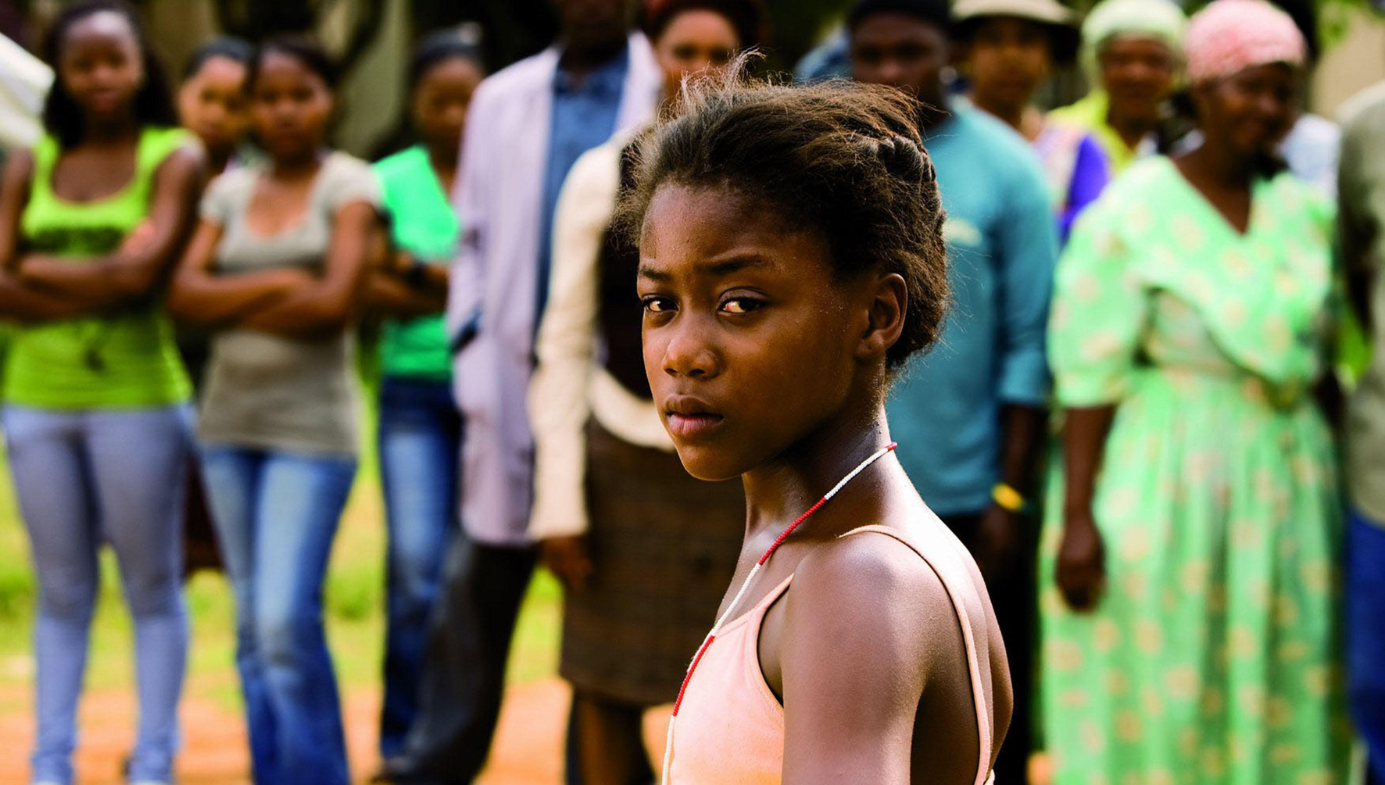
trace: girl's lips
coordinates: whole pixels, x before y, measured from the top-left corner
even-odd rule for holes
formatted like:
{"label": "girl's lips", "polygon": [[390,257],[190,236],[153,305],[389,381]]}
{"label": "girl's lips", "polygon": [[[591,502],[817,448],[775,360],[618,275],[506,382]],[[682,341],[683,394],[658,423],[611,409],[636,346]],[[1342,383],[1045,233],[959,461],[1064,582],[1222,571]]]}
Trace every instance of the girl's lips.
{"label": "girl's lips", "polygon": [[705,436],[720,426],[724,419],[721,415],[705,413],[699,414],[682,414],[670,412],[667,417],[668,427],[671,433],[675,438],[687,441],[696,439]]}

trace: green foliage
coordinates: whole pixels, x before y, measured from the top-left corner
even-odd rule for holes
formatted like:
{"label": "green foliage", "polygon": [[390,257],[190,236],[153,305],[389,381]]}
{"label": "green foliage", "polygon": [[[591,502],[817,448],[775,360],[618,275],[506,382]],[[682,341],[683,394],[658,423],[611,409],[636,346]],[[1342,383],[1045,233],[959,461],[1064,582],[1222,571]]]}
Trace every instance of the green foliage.
{"label": "green foliage", "polygon": [[1380,16],[1379,8],[1367,0],[1313,0],[1319,25],[1319,39],[1323,51],[1329,50],[1344,39],[1349,31],[1351,22],[1362,12]]}

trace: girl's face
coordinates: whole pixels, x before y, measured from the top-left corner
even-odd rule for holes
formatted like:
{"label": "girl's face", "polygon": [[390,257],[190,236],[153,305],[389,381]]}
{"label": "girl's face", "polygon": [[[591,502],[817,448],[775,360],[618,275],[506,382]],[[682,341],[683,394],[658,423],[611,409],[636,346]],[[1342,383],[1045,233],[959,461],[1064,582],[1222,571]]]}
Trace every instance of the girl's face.
{"label": "girl's face", "polygon": [[334,101],[332,92],[320,76],[299,60],[283,52],[269,51],[263,55],[250,97],[252,125],[256,135],[268,154],[277,159],[302,157],[315,153],[323,144]]}
{"label": "girl's face", "polygon": [[1119,36],[1107,42],[1102,48],[1098,58],[1101,82],[1109,96],[1111,115],[1151,122],[1159,118],[1162,104],[1172,91],[1176,68],[1176,58],[1168,45],[1157,39],[1131,36]]}
{"label": "girl's face", "polygon": [[705,9],[692,9],[678,14],[670,21],[654,44],[656,58],[663,72],[665,81],[665,96],[677,96],[684,76],[726,65],[742,45],[738,34],[728,19],[713,11]]}
{"label": "girl's face", "polygon": [[226,151],[234,149],[244,135],[249,123],[248,103],[244,85],[247,69],[244,64],[227,57],[216,56],[209,59],[181,86],[178,97],[178,108],[182,124],[198,135],[209,150]]}
{"label": "girl's face", "polygon": [[1023,107],[1028,105],[1034,93],[1048,75],[1050,64],[1050,41],[1044,26],[1029,20],[1011,17],[990,17],[980,22],[973,32],[967,50],[967,62],[975,95],[985,106]]}
{"label": "girl's face", "polygon": [[1247,68],[1232,76],[1200,85],[1194,91],[1201,127],[1206,135],[1222,137],[1223,148],[1247,159],[1272,153],[1295,121],[1296,109],[1295,101],[1297,82],[1295,70],[1287,64],[1279,63]]}
{"label": "girl's face", "polygon": [[99,121],[117,119],[130,111],[145,77],[140,45],[135,31],[126,17],[113,11],[100,11],[79,19],[69,27],[63,37],[57,65],[58,76],[74,100],[91,118]]}
{"label": "girl's face", "polygon": [[726,189],[662,185],[656,190],[641,232],[638,292],[645,307],[643,321],[644,359],[656,406],[688,472],[707,481],[733,478],[780,455],[821,426],[851,402],[861,368],[857,355],[860,338],[871,327],[868,283],[839,282],[831,272],[827,244],[816,231],[788,229],[773,211]]}
{"label": "girl's face", "polygon": [[482,79],[481,69],[469,58],[451,57],[430,67],[419,80],[413,96],[413,117],[415,125],[426,144],[431,147],[458,149],[471,97]]}

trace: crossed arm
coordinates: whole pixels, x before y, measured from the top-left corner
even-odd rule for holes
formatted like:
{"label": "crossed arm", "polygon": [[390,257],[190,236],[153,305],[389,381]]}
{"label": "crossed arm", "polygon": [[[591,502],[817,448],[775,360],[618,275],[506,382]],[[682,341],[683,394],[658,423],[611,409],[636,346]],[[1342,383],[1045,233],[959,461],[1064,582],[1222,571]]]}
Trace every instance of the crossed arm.
{"label": "crossed arm", "polygon": [[214,275],[210,269],[224,228],[215,221],[203,219],[196,230],[175,278],[169,305],[174,317],[187,324],[208,329],[239,327],[270,333],[297,340],[317,340],[340,333],[355,317],[366,283],[372,238],[378,219],[373,206],[364,201],[347,203],[337,210],[322,275],[312,275],[302,270],[278,269],[231,276]]}
{"label": "crossed arm", "polygon": [[[371,270],[365,294],[365,307],[375,315],[386,317],[408,318],[440,313],[445,309],[448,290],[448,265],[425,263],[407,252],[380,248],[376,254],[384,262]],[[381,230],[381,244],[383,244],[383,230]]]}
{"label": "crossed arm", "polygon": [[20,251],[20,223],[33,175],[33,158],[27,153],[18,154],[8,163],[0,180],[0,316],[23,321],[46,321],[108,311],[148,297],[161,281],[191,228],[193,211],[205,172],[204,156],[197,147],[185,147],[171,154],[154,173],[153,197],[148,218],[115,252],[79,263]]}

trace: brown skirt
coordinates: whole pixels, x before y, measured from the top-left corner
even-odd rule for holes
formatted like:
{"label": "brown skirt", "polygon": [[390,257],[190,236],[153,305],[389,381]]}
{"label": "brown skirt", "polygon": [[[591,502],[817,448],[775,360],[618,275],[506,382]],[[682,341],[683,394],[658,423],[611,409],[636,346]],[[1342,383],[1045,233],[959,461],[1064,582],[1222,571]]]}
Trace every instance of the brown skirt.
{"label": "brown skirt", "polygon": [[594,572],[586,590],[566,597],[560,672],[576,689],[634,705],[649,706],[673,702],[693,654],[714,622],[715,613],[733,575],[744,532],[745,506],[740,480],[709,484],[689,476],[676,455],[633,445],[619,439],[592,421],[587,427],[587,501]]}

